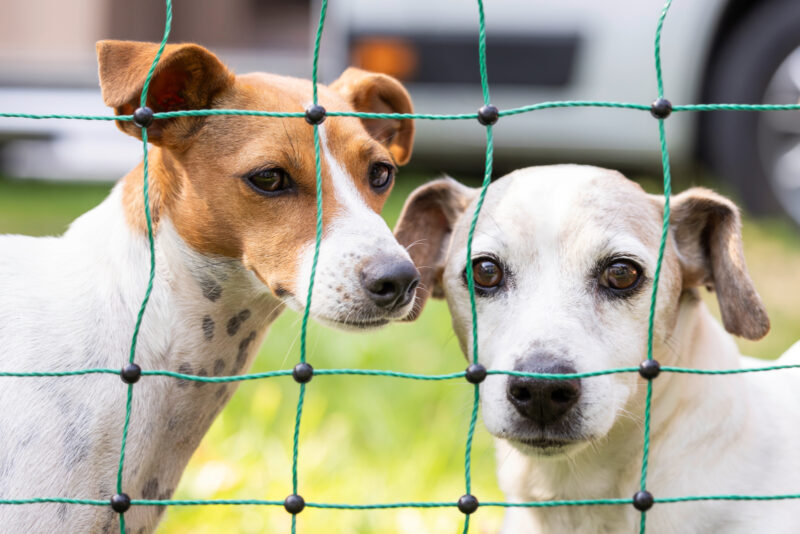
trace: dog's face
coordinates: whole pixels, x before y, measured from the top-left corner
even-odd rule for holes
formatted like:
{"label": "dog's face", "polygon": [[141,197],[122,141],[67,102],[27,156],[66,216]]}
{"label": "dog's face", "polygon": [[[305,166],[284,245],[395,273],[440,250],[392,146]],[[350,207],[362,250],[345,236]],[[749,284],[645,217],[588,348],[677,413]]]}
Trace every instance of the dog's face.
{"label": "dog's face", "polygon": [[[155,120],[148,130],[149,141],[158,147],[150,153],[154,221],[166,216],[189,246],[205,255],[239,259],[269,291],[296,310],[305,306],[314,251],[316,219],[316,178],[314,128],[302,118],[275,118],[219,115]],[[365,327],[378,326],[409,313],[418,275],[405,250],[397,243],[379,214],[392,187],[397,166],[406,163],[410,157],[414,133],[412,120],[387,120],[328,117],[319,128],[323,204],[322,215],[323,233],[311,312],[318,319],[337,326]],[[196,45],[168,45],[158,65],[148,93],[148,105],[156,112],[212,108],[302,113],[313,101],[310,81],[259,73],[235,76],[209,51]],[[158,46],[147,43],[105,41],[97,44],[103,99],[119,114],[131,114],[138,107],[142,85]],[[403,87],[390,77],[349,68],[333,85],[319,87],[319,103],[329,111],[412,112],[411,100]],[[143,230],[140,182],[125,190],[129,222]],[[139,138],[142,130],[129,122],[117,122],[121,130]]]}
{"label": "dog's face", "polygon": [[[560,374],[583,373],[623,367],[637,367],[647,356],[648,319],[663,216],[663,198],[651,196],[616,172],[581,165],[525,168],[491,184],[476,229],[472,250],[479,337],[479,360],[487,369]],[[709,191],[696,189],[673,198],[672,233],[661,271],[654,332],[657,355],[666,366],[674,355],[668,342],[678,320],[680,294],[698,285],[715,285],[728,330],[753,338],[763,336],[769,323],[746,272],[741,254],[738,215],[733,204]],[[483,418],[490,432],[530,455],[557,456],[571,453],[608,434],[643,389],[643,381],[635,372],[569,380],[547,380],[491,374],[481,385]],[[409,244],[423,278],[417,297],[417,313],[428,293],[446,295],[462,350],[472,358],[472,323],[466,277],[467,235],[478,192],[446,178],[422,187],[411,196],[395,231],[400,243]]]}

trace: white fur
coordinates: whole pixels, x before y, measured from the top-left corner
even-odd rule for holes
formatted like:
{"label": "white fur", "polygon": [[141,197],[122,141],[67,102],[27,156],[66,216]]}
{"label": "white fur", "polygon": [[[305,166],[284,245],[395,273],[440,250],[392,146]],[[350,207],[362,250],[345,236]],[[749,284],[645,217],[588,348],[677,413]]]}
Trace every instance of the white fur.
{"label": "white fur", "polygon": [[[120,368],[126,363],[136,315],[146,286],[149,267],[147,238],[132,233],[123,218],[119,185],[105,202],[75,221],[64,237],[36,239],[18,236],[0,236],[0,247],[5,252],[0,260],[0,365],[4,371],[76,370],[91,367]],[[125,409],[126,385],[114,374],[59,378],[5,378],[0,393],[2,416],[0,423],[0,497],[5,498],[58,497],[108,499],[114,493]],[[282,306],[251,273],[236,261],[200,256],[185,245],[167,219],[162,219],[156,239],[157,269],[153,293],[142,326],[135,361],[144,368],[213,374],[217,359],[223,358],[225,368],[216,374],[235,374],[248,368],[270,322],[277,316]],[[135,387],[122,487],[134,498],[142,498],[146,488],[150,498],[170,498],[195,447],[237,385],[195,385],[166,378],[144,377]],[[0,522],[5,532],[117,532],[117,517],[109,508],[44,505],[0,506]],[[134,507],[125,516],[133,532],[153,530],[160,512],[156,507]],[[227,320],[248,308],[250,315],[234,336],[226,333]],[[218,284],[222,291],[215,303],[203,296],[200,277]],[[206,341],[201,326],[206,314],[215,320],[214,339]],[[242,361],[236,362],[239,345],[252,332],[256,332]]]}
{"label": "white fur", "polygon": [[[101,205],[77,219],[62,238],[0,237],[0,368],[4,371],[59,371],[95,367],[119,369],[127,363],[132,332],[149,274],[149,253],[147,237],[130,229],[123,214],[121,183]],[[117,375],[98,374],[63,378],[0,378],[0,499],[44,497],[108,499],[115,493],[127,388]],[[156,236],[156,273],[154,287],[139,337],[135,361],[144,369],[162,369],[200,375],[230,375],[246,373],[270,325],[284,306],[239,260],[205,256],[187,247],[168,218],[162,215]],[[236,384],[189,383],[166,377],[143,377],[135,386],[122,487],[133,498],[170,499],[185,466],[209,426],[236,388]],[[358,263],[380,254],[409,258],[381,219],[347,188],[348,177],[326,148],[325,156],[340,202],[347,206],[324,234],[311,315],[326,320],[339,317],[362,319],[360,307],[367,307],[359,283]],[[0,507],[0,531],[12,533],[67,532],[117,533],[118,517],[109,507],[38,504]],[[127,527],[134,533],[153,531],[163,510],[153,506],[133,506],[126,514]],[[302,256],[296,309],[304,308],[313,243]],[[214,322],[213,337],[208,340],[210,320]],[[385,317],[382,310],[371,317]],[[410,304],[396,314],[407,313]]]}
{"label": "white fur", "polygon": [[[604,301],[587,288],[587,274],[594,262],[608,253],[623,252],[638,257],[652,280],[661,221],[643,193],[621,204],[611,195],[620,182],[607,171],[590,167],[559,166],[523,169],[492,184],[474,236],[473,258],[491,252],[506,261],[514,275],[509,288],[494,298],[477,297],[480,361],[490,370],[513,370],[515,363],[544,348],[574,366],[579,373],[637,365],[646,358],[647,320],[652,284],[639,296],[627,303]],[[654,381],[650,462],[646,487],[658,498],[722,494],[770,495],[800,492],[800,424],[800,369],[725,376],[704,376],[663,373]],[[635,372],[582,379],[578,440],[561,451],[544,451],[516,441],[514,427],[521,419],[506,397],[506,375],[490,375],[481,386],[483,421],[496,439],[500,486],[510,502],[572,499],[631,498],[638,489],[642,458],[645,382]],[[741,357],[733,340],[711,316],[693,290],[681,293],[675,247],[671,239],[660,285],[655,328],[655,358],[663,364],[712,370],[765,364]],[[647,515],[647,531],[657,534],[797,532],[800,501],[754,502],[712,501],[656,505]],[[631,505],[542,508],[508,508],[503,529],[505,534],[636,533],[641,515]],[[443,282],[457,335],[466,354],[472,354],[470,306],[464,280],[467,228],[475,206],[474,200],[458,221],[447,256]],[[778,360],[778,364],[800,363],[799,343]]]}

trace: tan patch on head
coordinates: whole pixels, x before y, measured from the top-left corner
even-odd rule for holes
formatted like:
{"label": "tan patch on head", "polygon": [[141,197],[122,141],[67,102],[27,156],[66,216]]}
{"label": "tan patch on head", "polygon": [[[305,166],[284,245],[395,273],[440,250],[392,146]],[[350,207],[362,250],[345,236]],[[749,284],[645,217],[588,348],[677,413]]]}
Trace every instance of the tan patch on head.
{"label": "tan patch on head", "polygon": [[[314,240],[316,213],[316,171],[314,149],[314,129],[302,118],[278,118],[243,116],[210,116],[155,121],[148,131],[155,146],[149,152],[150,203],[155,227],[161,217],[168,216],[181,236],[192,248],[202,253],[241,259],[274,293],[293,292],[301,252]],[[302,112],[312,99],[311,83],[305,80],[258,73],[233,77],[212,53],[196,45],[170,45],[157,68],[147,103],[156,111],[211,108]],[[328,117],[324,123],[330,154],[347,173],[369,209],[379,213],[391,188],[379,193],[370,189],[368,171],[373,162],[407,161],[413,138],[413,121],[390,121],[393,135],[384,136],[386,128],[351,117]],[[104,99],[120,113],[131,113],[137,104],[143,80],[157,46],[152,44],[107,41],[97,45]],[[351,71],[330,88],[319,86],[319,103],[331,111],[409,112],[412,108],[406,91],[392,78]],[[141,165],[127,176],[123,188],[123,200],[129,224],[140,232],[146,231],[142,196],[143,170]],[[246,176],[269,168],[284,168],[294,184],[293,190],[272,197],[260,194],[248,185]],[[325,157],[321,153],[321,167],[324,229],[342,211]],[[126,121],[119,128],[137,137],[142,131]]]}

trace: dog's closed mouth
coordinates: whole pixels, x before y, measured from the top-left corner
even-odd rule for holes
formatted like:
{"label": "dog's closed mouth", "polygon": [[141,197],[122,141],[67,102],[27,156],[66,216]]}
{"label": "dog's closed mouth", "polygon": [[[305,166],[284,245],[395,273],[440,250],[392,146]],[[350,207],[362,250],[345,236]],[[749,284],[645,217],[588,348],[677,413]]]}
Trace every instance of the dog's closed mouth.
{"label": "dog's closed mouth", "polygon": [[375,328],[387,325],[391,321],[387,319],[359,320],[345,320],[333,319],[329,321],[343,327],[356,328],[360,329],[371,328]]}
{"label": "dog's closed mouth", "polygon": [[557,452],[556,450],[561,449],[573,443],[571,440],[565,440],[542,438],[513,438],[513,440],[531,447],[544,450],[548,452]]}

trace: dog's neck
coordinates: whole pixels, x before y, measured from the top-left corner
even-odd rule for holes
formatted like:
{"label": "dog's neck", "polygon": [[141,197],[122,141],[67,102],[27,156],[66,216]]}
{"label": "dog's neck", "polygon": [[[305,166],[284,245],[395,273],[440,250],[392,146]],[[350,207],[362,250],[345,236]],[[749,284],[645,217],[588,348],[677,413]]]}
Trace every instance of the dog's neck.
{"label": "dog's neck", "polygon": [[[637,395],[625,408],[609,434],[567,458],[532,458],[521,453],[504,440],[496,439],[500,484],[507,498],[516,501],[628,498],[638,489],[642,463],[643,429],[646,383],[640,380]],[[680,476],[673,466],[659,463],[659,458],[672,458],[689,445],[681,441],[687,426],[692,426],[694,439],[701,444],[704,436],[713,436],[715,441],[728,442],[730,454],[736,454],[736,443],[749,416],[749,408],[734,395],[727,394],[708,382],[720,378],[664,372],[654,381],[651,417],[650,466],[647,487],[662,497],[679,495],[680,491],[669,490]],[[688,292],[681,299],[679,317],[672,336],[661,346],[655,348],[655,358],[665,365],[704,369],[740,368],[740,355],[734,341],[711,315],[696,293]],[[548,526],[541,532],[558,532],[579,531],[583,515],[563,508],[543,510],[532,509],[513,513],[534,515],[537,523]],[[596,532],[630,531],[628,523],[638,521],[638,514],[630,507],[629,513],[621,513],[619,506],[591,508],[597,525],[606,525],[607,529]],[[724,389],[742,387],[740,375],[725,376]],[[708,465],[682,466],[680,472],[701,473],[709,469]],[[720,417],[720,406],[725,406],[725,417]],[[525,475],[520,477],[520,466]]]}
{"label": "dog's neck", "polygon": [[[156,269],[153,291],[141,326],[135,360],[144,370],[162,369],[201,376],[235,375],[247,372],[268,327],[284,307],[239,260],[201,255],[186,245],[162,210],[155,235]],[[123,480],[124,489],[132,498],[169,499],[188,460],[218,413],[231,396],[238,382],[216,384],[145,375],[133,388],[133,404]],[[93,272],[85,273],[87,285],[95,282],[96,300],[104,302],[93,355],[88,361],[74,362],[75,367],[103,366],[120,369],[126,361],[135,318],[146,289],[149,266],[149,247],[146,234],[130,223],[126,195],[131,183],[141,183],[141,166],[119,184],[104,203],[78,220],[64,238],[86,244],[99,257],[87,258]],[[103,407],[96,409],[91,432],[108,445],[106,461],[97,463],[90,475],[110,493],[116,472],[114,457],[118,457],[125,402],[123,389],[108,383]],[[136,507],[126,514],[129,524],[153,528],[157,519],[158,507]],[[120,333],[109,340],[109,332]]]}

